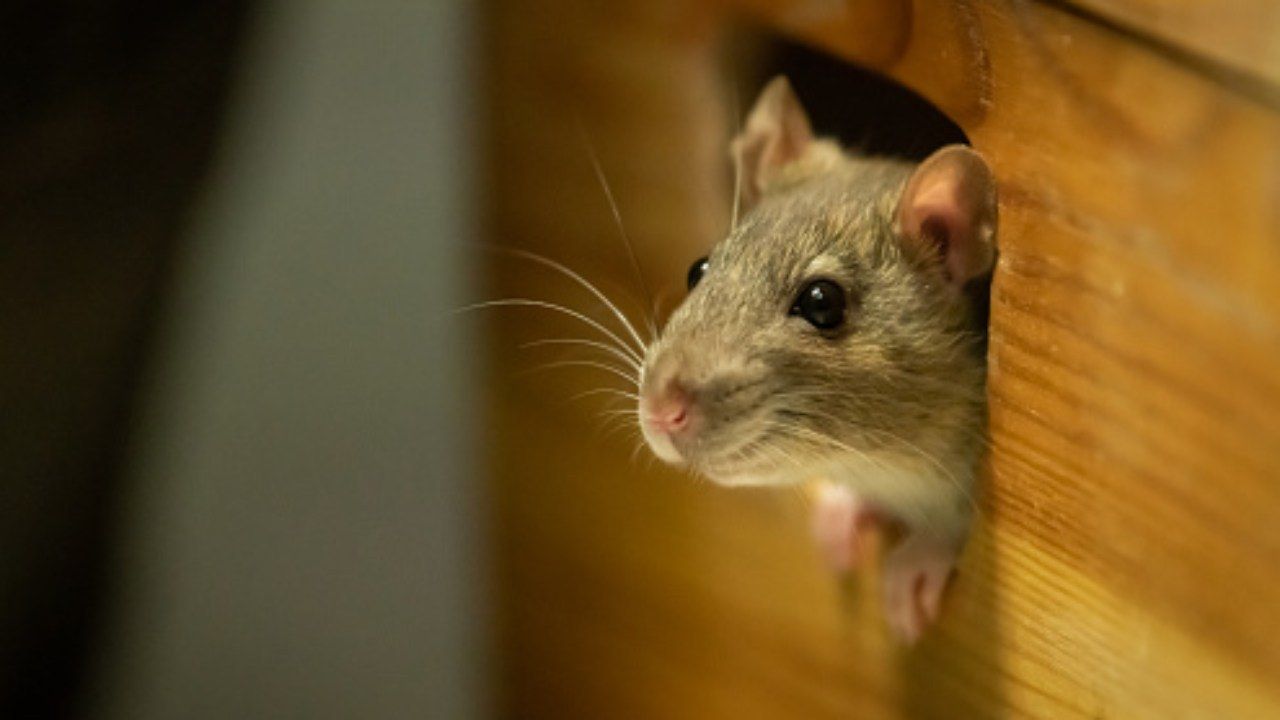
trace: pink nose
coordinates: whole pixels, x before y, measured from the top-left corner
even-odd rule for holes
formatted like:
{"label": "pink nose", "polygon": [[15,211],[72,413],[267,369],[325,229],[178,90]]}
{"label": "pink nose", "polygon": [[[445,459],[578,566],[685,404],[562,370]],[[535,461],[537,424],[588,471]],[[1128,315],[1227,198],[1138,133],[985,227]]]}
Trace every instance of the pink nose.
{"label": "pink nose", "polygon": [[646,398],[645,405],[645,420],[653,429],[668,434],[678,433],[688,427],[690,411],[690,397],[677,383],[668,382],[661,392]]}

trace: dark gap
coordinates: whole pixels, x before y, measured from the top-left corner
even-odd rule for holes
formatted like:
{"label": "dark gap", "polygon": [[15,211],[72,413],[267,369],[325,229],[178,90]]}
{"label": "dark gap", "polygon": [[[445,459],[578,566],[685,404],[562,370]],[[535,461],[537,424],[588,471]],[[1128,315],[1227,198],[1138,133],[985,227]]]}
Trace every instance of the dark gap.
{"label": "dark gap", "polygon": [[788,77],[808,112],[818,134],[837,138],[845,146],[865,154],[890,156],[919,161],[946,144],[968,143],[968,138],[954,122],[925,99],[894,81],[801,44],[783,40],[768,42],[761,54],[755,88],[774,75],[782,74]]}

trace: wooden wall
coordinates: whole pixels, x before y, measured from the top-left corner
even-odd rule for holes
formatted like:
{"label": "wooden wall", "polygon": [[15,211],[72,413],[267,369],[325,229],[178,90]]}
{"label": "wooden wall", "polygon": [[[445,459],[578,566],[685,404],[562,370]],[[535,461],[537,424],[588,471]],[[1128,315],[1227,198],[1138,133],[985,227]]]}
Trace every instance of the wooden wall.
{"label": "wooden wall", "polygon": [[[651,463],[628,429],[606,433],[603,396],[570,399],[581,390],[624,384],[587,367],[526,370],[563,357],[545,348],[518,349],[525,340],[579,333],[572,322],[525,310],[495,315],[490,325],[489,434],[505,715],[518,718],[1280,717],[1280,176],[1280,9],[1249,1],[1210,13],[1196,3],[865,0],[859,2],[498,0],[489,9],[488,216],[491,240],[562,259],[619,295],[635,288],[578,124],[598,154],[649,282],[676,303],[687,263],[724,231],[728,215],[723,133],[732,113],[719,63],[724,30],[743,17],[881,72],[918,91],[955,120],[993,163],[1001,186],[1001,255],[994,282],[990,356],[991,449],[981,516],[938,628],[913,650],[896,647],[880,620],[874,576],[841,582],[824,572],[808,540],[803,497],[792,491],[723,490]],[[490,297],[519,295],[589,305],[562,280],[496,254],[487,263]]]}

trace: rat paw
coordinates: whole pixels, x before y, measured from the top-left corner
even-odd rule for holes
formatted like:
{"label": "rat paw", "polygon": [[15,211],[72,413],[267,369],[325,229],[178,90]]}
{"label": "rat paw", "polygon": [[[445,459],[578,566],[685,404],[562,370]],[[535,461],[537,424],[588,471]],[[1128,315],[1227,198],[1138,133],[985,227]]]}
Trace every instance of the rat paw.
{"label": "rat paw", "polygon": [[886,617],[893,631],[907,644],[914,644],[938,617],[943,594],[954,569],[957,549],[952,545],[937,542],[912,534],[890,553],[886,560],[884,579],[884,602]]}
{"label": "rat paw", "polygon": [[812,532],[821,555],[831,569],[838,572],[846,572],[856,568],[860,561],[859,533],[870,523],[874,522],[874,514],[866,504],[860,501],[848,487],[834,483],[824,482],[817,487],[812,516]]}

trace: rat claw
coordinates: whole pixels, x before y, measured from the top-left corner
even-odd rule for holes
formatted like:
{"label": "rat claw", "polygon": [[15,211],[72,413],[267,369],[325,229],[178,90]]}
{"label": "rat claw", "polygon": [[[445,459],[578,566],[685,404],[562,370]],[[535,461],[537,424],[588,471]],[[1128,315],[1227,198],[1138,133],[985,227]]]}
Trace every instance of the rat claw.
{"label": "rat claw", "polygon": [[938,619],[942,597],[954,567],[956,550],[954,546],[934,542],[912,534],[887,557],[885,577],[885,610],[888,622],[896,634],[908,645],[916,643],[927,627]]}
{"label": "rat claw", "polygon": [[833,571],[843,573],[854,569],[861,560],[859,533],[874,518],[866,505],[859,501],[849,487],[829,482],[823,482],[817,487],[812,517],[812,532],[819,549],[826,563]]}
{"label": "rat claw", "polygon": [[925,574],[924,581],[920,589],[919,600],[924,620],[931,625],[939,617],[942,596],[952,572],[951,564],[949,564],[943,569],[936,573]]}

